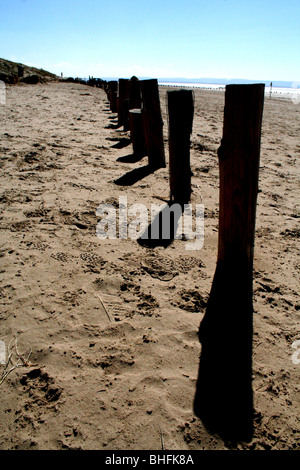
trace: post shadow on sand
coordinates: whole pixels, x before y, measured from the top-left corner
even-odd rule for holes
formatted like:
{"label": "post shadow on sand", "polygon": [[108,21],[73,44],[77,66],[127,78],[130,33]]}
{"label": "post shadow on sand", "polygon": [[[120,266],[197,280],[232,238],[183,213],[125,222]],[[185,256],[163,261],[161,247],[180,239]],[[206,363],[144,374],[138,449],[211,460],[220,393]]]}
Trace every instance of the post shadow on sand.
{"label": "post shadow on sand", "polygon": [[120,128],[122,126],[118,123],[118,119],[115,117],[110,117],[109,119],[110,123],[106,126],[104,127],[107,129],[115,129],[115,130]]}
{"label": "post shadow on sand", "polygon": [[[127,146],[131,143],[131,140],[127,138],[120,137],[115,139],[119,141],[110,147],[116,149],[121,149]],[[112,140],[114,139],[110,139],[108,140]]]}
{"label": "post shadow on sand", "polygon": [[184,204],[176,204],[173,202],[167,202],[160,212],[158,212],[152,221],[148,226],[141,236],[137,241],[141,247],[153,248],[160,246],[166,248],[174,241],[176,234],[179,220],[184,210]]}
{"label": "post shadow on sand", "polygon": [[148,176],[156,170],[151,166],[149,165],[144,165],[144,166],[136,168],[130,171],[123,175],[119,178],[114,181],[114,183],[120,186],[130,186],[134,184],[140,180]]}
{"label": "post shadow on sand", "polygon": [[200,418],[207,429],[218,434],[226,441],[250,441],[253,434],[253,415],[252,370],[252,315],[253,311],[252,302],[252,278],[241,259],[231,263],[218,262],[207,306],[206,312],[199,329],[199,339],[202,347],[194,405],[195,414]]}
{"label": "post shadow on sand", "polygon": [[118,162],[127,163],[136,163],[140,161],[144,158],[144,155],[140,155],[132,153],[124,156],[118,157],[117,160]]}
{"label": "post shadow on sand", "polygon": [[119,124],[114,121],[110,121],[112,122],[103,128],[108,129],[113,129],[115,130],[121,127]]}

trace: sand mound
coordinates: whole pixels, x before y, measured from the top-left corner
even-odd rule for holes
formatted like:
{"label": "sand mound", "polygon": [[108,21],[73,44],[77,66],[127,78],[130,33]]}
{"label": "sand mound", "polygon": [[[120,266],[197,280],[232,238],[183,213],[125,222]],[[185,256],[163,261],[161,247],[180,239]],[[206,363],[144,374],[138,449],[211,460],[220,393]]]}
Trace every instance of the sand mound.
{"label": "sand mound", "polygon": [[[47,71],[33,67],[0,58],[0,80],[1,80],[8,84],[14,84],[19,82],[23,82],[29,84],[44,83],[50,81],[57,80],[58,78],[56,75]],[[19,78],[18,71],[18,67],[23,67],[23,77]]]}

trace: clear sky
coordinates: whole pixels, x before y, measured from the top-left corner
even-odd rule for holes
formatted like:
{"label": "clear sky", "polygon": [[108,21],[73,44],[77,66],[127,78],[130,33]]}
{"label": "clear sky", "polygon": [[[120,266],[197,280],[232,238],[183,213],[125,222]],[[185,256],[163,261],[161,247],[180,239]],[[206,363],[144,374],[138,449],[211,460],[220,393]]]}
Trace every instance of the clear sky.
{"label": "clear sky", "polygon": [[168,77],[200,78],[205,77],[300,81],[300,0],[65,0],[0,0],[0,57],[45,69],[60,75],[86,77],[90,75],[96,77],[153,77],[157,78]]}

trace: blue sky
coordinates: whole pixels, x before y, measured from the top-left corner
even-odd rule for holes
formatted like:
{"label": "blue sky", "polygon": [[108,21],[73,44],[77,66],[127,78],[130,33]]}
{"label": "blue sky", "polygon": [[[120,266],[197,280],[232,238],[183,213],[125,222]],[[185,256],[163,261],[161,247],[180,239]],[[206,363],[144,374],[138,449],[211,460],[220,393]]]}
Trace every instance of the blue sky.
{"label": "blue sky", "polygon": [[300,0],[110,0],[0,0],[0,57],[39,67],[65,76],[128,77],[135,75],[139,77],[180,77],[191,78],[202,77],[300,81]]}

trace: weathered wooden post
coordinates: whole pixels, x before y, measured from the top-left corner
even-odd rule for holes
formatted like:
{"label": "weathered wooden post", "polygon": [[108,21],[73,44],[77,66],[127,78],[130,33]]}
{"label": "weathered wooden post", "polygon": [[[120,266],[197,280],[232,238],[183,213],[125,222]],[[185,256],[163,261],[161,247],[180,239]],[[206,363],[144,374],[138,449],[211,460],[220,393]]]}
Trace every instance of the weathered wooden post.
{"label": "weathered wooden post", "polygon": [[128,99],[129,80],[127,79],[119,79],[118,90],[118,94],[119,98],[118,103],[118,125],[120,126],[124,126],[124,119],[125,115],[124,110],[124,100]]}
{"label": "weathered wooden post", "polygon": [[120,116],[119,111],[119,97],[117,92],[116,105],[117,103],[117,108],[118,122],[118,127],[119,125],[119,114]]}
{"label": "weathered wooden post", "polygon": [[124,131],[128,131],[129,129],[129,98],[125,98],[123,102],[123,127]]}
{"label": "weathered wooden post", "polygon": [[110,108],[112,112],[113,113],[117,113],[118,108],[117,103],[117,91],[112,91],[111,96],[111,101]]}
{"label": "weathered wooden post", "polygon": [[132,76],[129,82],[129,110],[133,109],[137,109],[141,108],[141,92],[140,83],[139,79],[135,76]]}
{"label": "weathered wooden post", "polygon": [[200,325],[199,336],[202,346],[195,404],[195,411],[208,427],[229,439],[237,440],[251,438],[253,428],[252,355],[252,322],[253,316],[252,293],[252,276],[256,207],[258,188],[259,164],[261,131],[264,97],[264,84],[253,85],[230,85],[226,86],[223,131],[223,136],[219,150],[220,195],[218,255],[216,269],[205,315]]}
{"label": "weathered wooden post", "polygon": [[158,84],[157,79],[141,80],[142,112],[146,148],[149,164],[154,169],[162,168],[166,166],[165,157],[163,135],[163,123],[161,115]]}
{"label": "weathered wooden post", "polygon": [[167,95],[169,118],[169,159],[170,181],[170,189],[171,201],[182,204],[190,202],[191,190],[190,146],[190,136],[192,132],[193,117],[194,111],[194,102],[192,90],[176,90],[168,91]]}
{"label": "weathered wooden post", "polygon": [[106,82],[105,87],[104,89],[106,93],[107,99],[109,99],[109,86],[108,82]]}
{"label": "weathered wooden post", "polygon": [[111,87],[111,83],[109,80],[108,85],[106,91],[107,98],[110,102],[111,100],[111,91],[112,91]]}
{"label": "weathered wooden post", "polygon": [[110,108],[111,106],[111,102],[112,98],[111,96],[112,92],[110,87],[109,85],[107,91],[106,95],[107,93],[107,98],[110,104]]}
{"label": "weathered wooden post", "polygon": [[117,111],[117,97],[118,81],[113,80],[108,82],[108,86],[109,92],[108,92],[110,104],[110,110],[114,113],[118,112]]}
{"label": "weathered wooden post", "polygon": [[140,157],[144,157],[146,154],[145,142],[141,109],[130,109],[129,114],[130,132],[133,150],[133,154],[138,158]]}

